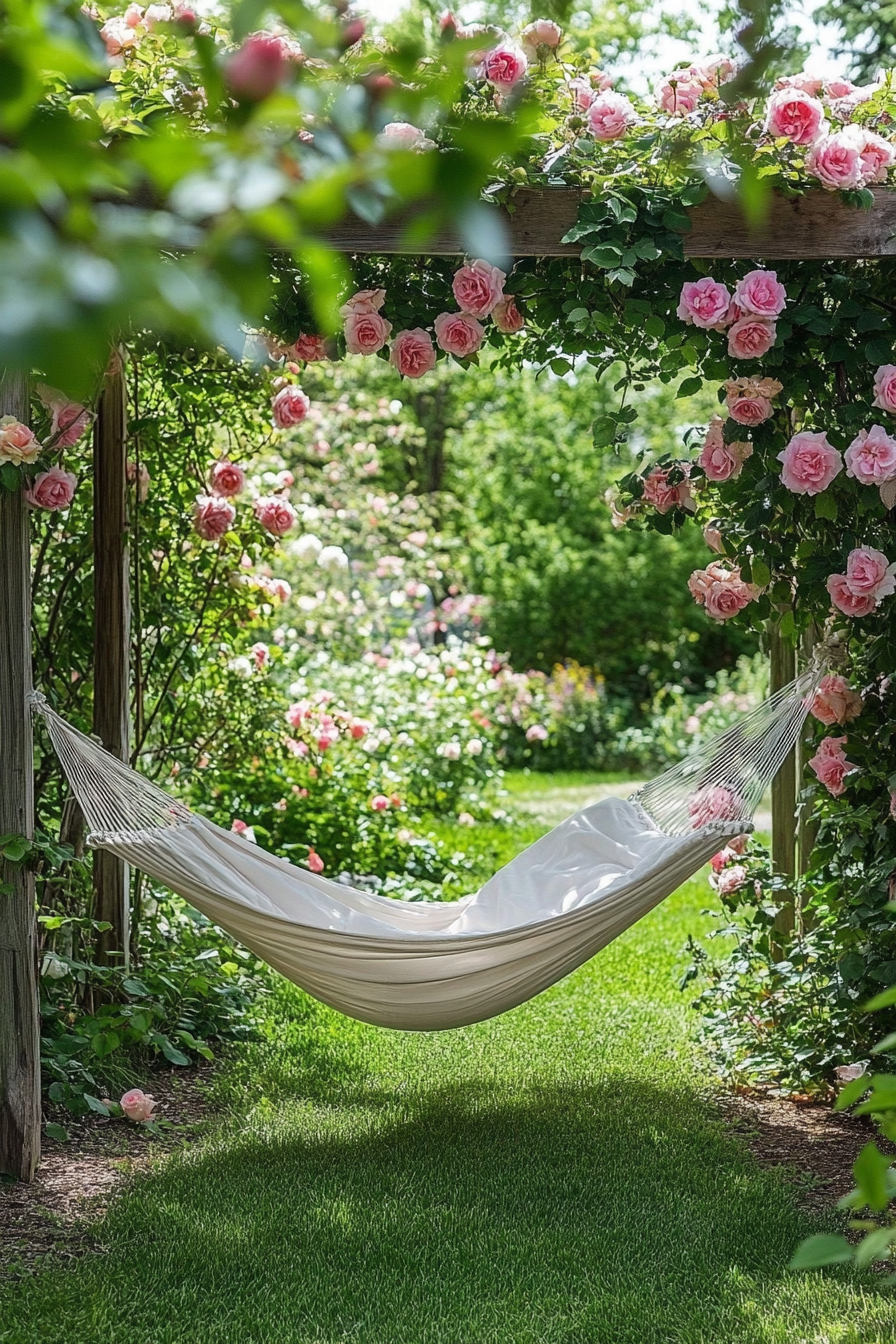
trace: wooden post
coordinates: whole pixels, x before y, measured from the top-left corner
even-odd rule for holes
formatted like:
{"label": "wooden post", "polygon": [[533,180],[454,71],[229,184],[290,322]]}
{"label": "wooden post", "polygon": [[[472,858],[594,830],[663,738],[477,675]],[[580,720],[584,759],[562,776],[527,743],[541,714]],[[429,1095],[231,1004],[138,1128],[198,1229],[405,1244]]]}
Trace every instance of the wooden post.
{"label": "wooden post", "polygon": [[[40,1155],[41,1115],[36,919],[34,879],[29,869],[3,860],[0,864],[0,1170],[26,1182],[33,1179]],[[33,782],[33,743],[28,696],[32,688],[30,591],[31,573],[28,511],[22,489],[0,491],[0,834],[32,835],[34,821]],[[29,417],[28,381],[23,375],[8,373],[0,377],[0,415],[8,414],[25,423]]]}
{"label": "wooden post", "polygon": [[[124,348],[114,349],[101,391],[94,431],[94,693],[93,730],[105,747],[119,759],[127,762],[130,748],[129,719],[129,660],[130,610],[128,577],[126,449],[127,407]],[[128,865],[112,854],[98,850],[93,855],[94,918],[110,923],[110,929],[96,936],[97,961],[122,965],[127,960],[129,947]]]}
{"label": "wooden post", "polygon": [[[796,875],[796,796],[797,792],[796,753],[795,748],[786,757],[771,786],[772,838],[771,852],[774,866],[778,873],[790,879]],[[794,646],[781,638],[776,624],[769,629],[770,673],[769,694],[773,695],[794,679],[796,662]],[[795,926],[795,909],[792,901],[788,901],[780,909],[775,921],[775,930],[785,937],[792,933]]]}

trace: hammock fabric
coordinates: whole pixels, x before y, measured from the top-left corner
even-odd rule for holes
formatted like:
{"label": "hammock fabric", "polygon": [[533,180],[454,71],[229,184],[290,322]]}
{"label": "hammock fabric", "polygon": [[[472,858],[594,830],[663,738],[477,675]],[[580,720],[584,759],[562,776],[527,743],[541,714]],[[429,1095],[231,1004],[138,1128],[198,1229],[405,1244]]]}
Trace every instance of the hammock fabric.
{"label": "hammock fabric", "polygon": [[533,997],[578,967],[673,892],[731,838],[753,829],[752,818],[761,796],[799,736],[819,674],[814,668],[626,801],[608,798],[573,815],[498,871],[478,892],[453,902],[410,902],[357,890],[310,873],[201,818],[58,717],[39,693],[32,695],[91,830],[87,843],[110,851],[172,889],[304,990],[349,1016],[393,1029],[430,1030],[458,1027],[497,1015]]}

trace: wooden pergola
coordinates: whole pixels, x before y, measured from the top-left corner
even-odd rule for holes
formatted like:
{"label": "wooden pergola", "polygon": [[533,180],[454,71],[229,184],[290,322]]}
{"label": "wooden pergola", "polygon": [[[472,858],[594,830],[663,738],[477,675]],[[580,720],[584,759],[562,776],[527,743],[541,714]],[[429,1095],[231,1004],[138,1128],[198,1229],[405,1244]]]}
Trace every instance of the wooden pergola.
{"label": "wooden pergola", "polygon": [[[113,754],[127,760],[129,745],[129,617],[126,461],[127,401],[123,358],[116,350],[109,364],[94,426],[94,731]],[[0,1170],[26,1181],[33,1178],[39,1159],[41,1115],[37,947],[34,879],[28,867],[0,861]],[[861,259],[896,255],[896,193],[877,188],[873,208],[863,212],[847,207],[840,198],[820,191],[792,199],[775,197],[763,226],[751,229],[736,202],[712,199],[690,211],[691,229],[683,237],[687,258],[787,260]],[[0,834],[33,835],[33,744],[29,695],[31,691],[31,571],[28,511],[22,492],[0,491]],[[517,257],[576,256],[581,248],[560,241],[575,222],[585,194],[578,189],[518,190],[508,207],[493,206],[504,218],[511,253]],[[443,233],[422,243],[408,242],[406,214],[374,227],[352,216],[330,229],[326,241],[347,254],[457,255],[464,251],[457,236]],[[127,874],[121,860],[98,850],[94,860],[95,917],[110,921],[114,929],[101,952],[111,956],[127,952]],[[798,828],[794,822],[798,767],[792,755],[773,785],[773,857],[781,872],[793,875],[798,861]],[[9,371],[0,376],[0,414],[27,421],[30,410],[27,378]],[[771,652],[772,691],[792,680],[796,667],[793,647],[773,638]],[[780,930],[793,926],[794,910],[782,911]],[[800,867],[811,839],[804,832]]]}

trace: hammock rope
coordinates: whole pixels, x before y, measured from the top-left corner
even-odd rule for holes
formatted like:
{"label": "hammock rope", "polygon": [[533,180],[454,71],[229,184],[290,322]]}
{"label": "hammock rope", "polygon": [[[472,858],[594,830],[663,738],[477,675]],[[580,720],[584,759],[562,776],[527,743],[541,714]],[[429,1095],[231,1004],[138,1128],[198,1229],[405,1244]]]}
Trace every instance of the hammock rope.
{"label": "hammock rope", "polygon": [[343,1013],[384,1026],[410,1030],[446,1029],[482,1020],[527,1001],[583,963],[691,877],[725,842],[753,829],[754,811],[781,765],[798,740],[825,663],[823,648],[810,669],[627,800],[607,799],[577,812],[498,871],[479,891],[452,902],[410,902],[357,890],[294,866],[198,816],[58,715],[40,692],[31,693],[31,706],[40,714],[89,826],[88,844],[111,851],[176,892],[305,990]]}

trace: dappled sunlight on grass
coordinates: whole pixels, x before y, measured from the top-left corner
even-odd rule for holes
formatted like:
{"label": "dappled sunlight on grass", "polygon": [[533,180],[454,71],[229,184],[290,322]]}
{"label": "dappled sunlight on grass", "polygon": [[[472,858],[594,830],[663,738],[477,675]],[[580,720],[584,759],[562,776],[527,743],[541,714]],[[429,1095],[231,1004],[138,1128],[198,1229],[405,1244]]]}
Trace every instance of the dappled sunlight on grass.
{"label": "dappled sunlight on grass", "polygon": [[688,1003],[675,986],[687,933],[706,931],[711,894],[701,876],[589,963],[539,998],[493,1021],[446,1033],[394,1033],[348,1021],[284,984],[276,997],[266,1038],[237,1051],[216,1081],[216,1102],[231,1116],[223,1130],[136,1183],[97,1229],[106,1252],[12,1288],[1,1311],[0,1341],[102,1344],[120,1339],[123,1321],[154,1344],[265,1344],[286,1339],[292,1344],[753,1344],[870,1344],[893,1336],[896,1303],[869,1278],[788,1274],[784,1268],[794,1247],[812,1227],[779,1174],[758,1169],[741,1144],[728,1136],[710,1098],[711,1083],[692,1040]]}

